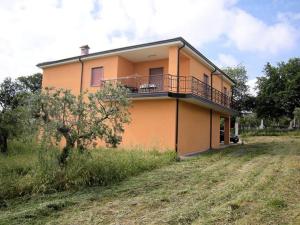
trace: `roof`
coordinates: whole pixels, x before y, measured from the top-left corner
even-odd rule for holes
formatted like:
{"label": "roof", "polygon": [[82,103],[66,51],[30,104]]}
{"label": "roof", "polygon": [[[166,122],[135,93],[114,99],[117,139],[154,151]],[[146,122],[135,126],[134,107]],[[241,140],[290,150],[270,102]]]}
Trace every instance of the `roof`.
{"label": "roof", "polygon": [[178,37],[176,38],[170,39],[153,42],[130,46],[119,48],[103,51],[92,53],[85,55],[76,56],[68,58],[52,61],[43,62],[36,65],[41,68],[43,68],[53,66],[59,64],[63,64],[71,62],[75,62],[86,59],[100,57],[104,55],[108,55],[126,51],[131,50],[156,46],[175,43],[181,43],[186,47],[184,48],[188,48],[194,53],[202,59],[216,71],[218,71],[222,74],[232,82],[235,83],[235,81],[231,78],[223,71],[212,62],[199,51],[189,43],[183,38],[182,37]]}

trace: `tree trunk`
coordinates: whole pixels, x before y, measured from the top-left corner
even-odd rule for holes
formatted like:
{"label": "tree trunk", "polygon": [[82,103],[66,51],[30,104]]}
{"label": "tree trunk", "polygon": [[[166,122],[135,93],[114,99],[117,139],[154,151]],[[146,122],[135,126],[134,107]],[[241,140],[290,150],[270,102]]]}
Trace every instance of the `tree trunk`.
{"label": "tree trunk", "polygon": [[81,141],[79,140],[77,140],[77,142],[76,146],[80,153],[83,153],[84,151],[84,147]]}
{"label": "tree trunk", "polygon": [[71,149],[74,148],[75,143],[74,142],[70,136],[69,134],[63,134],[66,140],[66,145],[63,149],[60,155],[59,159],[59,163],[63,166],[66,164],[67,160],[68,156],[69,157]]}
{"label": "tree trunk", "polygon": [[66,163],[70,153],[71,149],[74,148],[75,144],[75,142],[69,132],[70,132],[70,129],[67,127],[61,127],[57,129],[61,134],[62,134],[66,141],[66,144],[61,153],[59,157],[59,162],[61,166],[65,166]]}
{"label": "tree trunk", "polygon": [[70,153],[70,150],[71,148],[67,146],[65,146],[62,151],[60,155],[59,160],[60,165],[64,166],[65,164],[66,166],[66,162],[68,157]]}
{"label": "tree trunk", "polygon": [[7,144],[7,136],[3,135],[0,135],[0,149],[1,153],[6,154],[8,149]]}

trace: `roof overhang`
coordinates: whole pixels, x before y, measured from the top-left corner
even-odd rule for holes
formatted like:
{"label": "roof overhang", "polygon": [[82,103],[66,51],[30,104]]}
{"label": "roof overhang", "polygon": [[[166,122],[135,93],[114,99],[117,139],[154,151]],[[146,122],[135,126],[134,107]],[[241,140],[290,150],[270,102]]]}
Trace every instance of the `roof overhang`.
{"label": "roof overhang", "polygon": [[[177,39],[172,40],[168,41],[169,40],[163,41],[150,43],[132,46],[121,48],[98,52],[86,55],[78,56],[70,58],[68,58],[60,60],[45,62],[37,64],[38,67],[43,69],[46,68],[54,66],[66,64],[76,62],[89,60],[106,57],[119,55],[129,59],[132,57],[133,53],[142,52],[151,52],[152,56],[155,52],[158,52],[158,49],[162,47],[179,46],[182,42]],[[163,58],[160,53],[158,59]],[[152,51],[146,51],[149,50],[152,49]],[[150,60],[154,60],[156,58],[154,58]],[[153,54],[153,49],[155,50]]]}
{"label": "roof overhang", "polygon": [[[139,60],[153,60],[158,59],[167,58],[168,55],[167,48],[171,46],[183,46],[183,50],[192,55],[210,68],[211,68],[212,72],[216,72],[216,71],[220,72],[227,81],[233,85],[235,82],[224,72],[214,64],[194,47],[182,38],[178,36],[178,38],[171,39],[143,44],[131,46],[99,52],[93,53],[86,55],[79,56],[53,61],[45,62],[37,64],[38,67],[43,69],[49,67],[71,63],[89,60],[93,59],[106,57],[113,56],[117,55],[122,56],[132,61],[138,61],[136,56],[139,55]],[[145,58],[151,55],[157,56],[150,59]]]}

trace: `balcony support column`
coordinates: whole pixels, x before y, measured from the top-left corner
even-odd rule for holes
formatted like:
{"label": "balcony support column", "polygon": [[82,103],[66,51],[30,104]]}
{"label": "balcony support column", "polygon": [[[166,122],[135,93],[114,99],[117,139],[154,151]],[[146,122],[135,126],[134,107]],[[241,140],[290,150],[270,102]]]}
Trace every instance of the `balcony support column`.
{"label": "balcony support column", "polygon": [[230,144],[230,116],[226,117],[224,119],[224,144],[226,145]]}
{"label": "balcony support column", "polygon": [[168,67],[168,74],[175,75],[177,75],[178,63],[179,59],[178,58],[178,47],[176,46],[171,46],[169,49]]}

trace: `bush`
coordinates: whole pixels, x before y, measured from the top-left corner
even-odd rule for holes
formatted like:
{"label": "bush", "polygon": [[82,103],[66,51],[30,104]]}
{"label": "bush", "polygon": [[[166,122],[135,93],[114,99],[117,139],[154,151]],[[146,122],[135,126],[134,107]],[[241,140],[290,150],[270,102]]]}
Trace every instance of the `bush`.
{"label": "bush", "polygon": [[56,148],[45,150],[34,146],[30,143],[26,145],[16,142],[12,142],[9,147],[14,149],[6,156],[0,156],[0,199],[6,199],[27,194],[42,193],[50,193],[65,190],[76,189],[86,186],[94,186],[98,185],[103,186],[122,181],[127,178],[138,174],[142,172],[154,169],[170,163],[175,160],[175,156],[174,152],[170,152],[160,153],[156,151],[146,152],[138,149],[129,151],[113,149],[95,149],[89,152],[80,153],[79,151],[73,151],[69,158],[65,167],[60,166],[58,160],[60,151]]}

